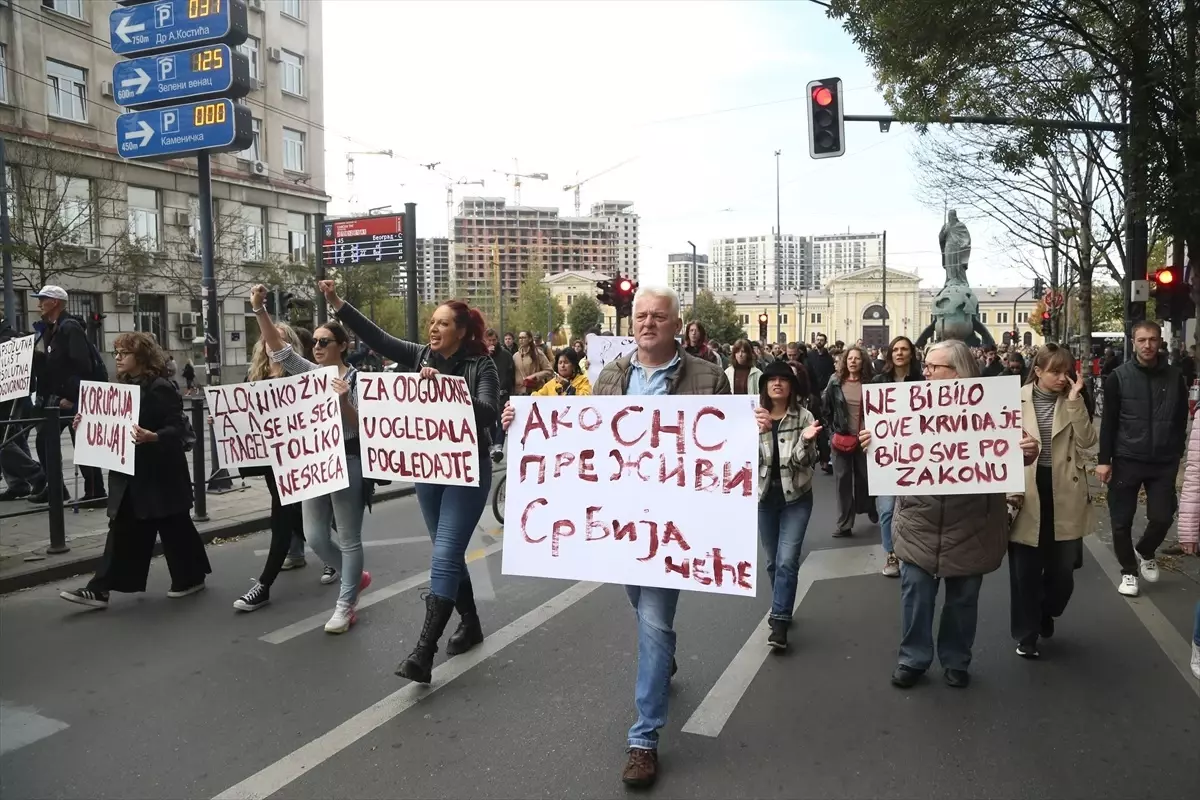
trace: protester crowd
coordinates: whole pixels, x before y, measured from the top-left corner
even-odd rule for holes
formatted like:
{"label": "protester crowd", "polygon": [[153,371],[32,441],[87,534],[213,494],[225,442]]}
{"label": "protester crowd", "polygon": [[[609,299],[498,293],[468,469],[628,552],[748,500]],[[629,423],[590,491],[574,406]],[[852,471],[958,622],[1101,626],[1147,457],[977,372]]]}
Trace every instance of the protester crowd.
{"label": "protester crowd", "polygon": [[[1182,552],[1195,555],[1200,537],[1200,433],[1194,425],[1188,438],[1187,366],[1169,363],[1157,324],[1142,321],[1133,327],[1134,359],[1106,366],[1098,426],[1089,389],[1068,349],[1051,344],[1023,353],[942,340],[922,350],[904,335],[879,348],[815,337],[813,344],[712,343],[700,321],[682,323],[678,296],[670,289],[641,286],[634,300],[631,327],[637,348],[605,364],[592,384],[582,339],[555,352],[533,331],[497,334],[476,310],[453,299],[435,309],[424,344],[391,336],[338,296],[331,280],[317,285],[336,316],[312,332],[310,342],[265,311],[265,287],[255,287],[248,298],[262,333],[246,379],[265,380],[332,367],[346,450],[348,486],[336,492],[286,506],[272,490],[271,544],[261,576],[232,605],[243,614],[266,606],[278,571],[303,565],[305,540],[326,565],[321,582],[340,584],[326,632],[341,635],[352,628],[360,595],[370,584],[360,536],[375,484],[364,477],[358,435],[358,368],[351,364],[353,333],[368,351],[422,377],[461,376],[470,394],[479,436],[477,485],[416,484],[416,496],[433,545],[430,586],[415,648],[398,663],[396,675],[427,684],[443,637],[448,655],[463,654],[486,639],[464,556],[489,497],[492,459],[499,460],[516,396],[706,395],[743,394],[758,397],[755,419],[758,448],[758,536],[771,589],[766,647],[787,650],[801,555],[818,490],[837,511],[832,537],[880,536],[884,577],[898,579],[901,625],[892,683],[905,689],[916,685],[937,657],[948,686],[968,687],[982,580],[1008,560],[1012,639],[1018,657],[1039,658],[1069,605],[1094,511],[1086,470],[1091,448],[1098,446],[1096,476],[1106,487],[1122,595],[1132,597],[1160,579],[1157,554],[1177,511],[1176,475],[1188,450],[1179,526]],[[110,472],[107,492],[98,473],[89,478],[85,498],[106,500],[110,525],[103,565],[84,587],[60,593],[68,602],[106,608],[112,592],[143,592],[156,536],[161,538],[173,582],[169,597],[184,598],[203,589],[209,564],[190,516],[191,493],[185,454],[193,438],[166,355],[148,333],[126,333],[115,340],[116,382],[137,386],[143,402],[131,436],[139,454],[134,476]],[[1025,493],[871,496],[866,478],[873,438],[865,421],[865,384],[968,379],[1019,375]],[[647,787],[657,778],[659,734],[668,717],[671,678],[677,673],[675,619],[679,589],[627,586],[637,625],[636,721],[629,731],[624,783]],[[50,285],[37,295],[45,324],[39,354],[38,404],[57,401],[73,432],[79,381],[99,379],[83,330],[65,312],[66,292]],[[6,441],[0,459],[10,498],[46,489],[23,439]],[[1141,490],[1145,490],[1147,526],[1135,543],[1132,531]],[[1200,679],[1200,603],[1191,669]],[[938,592],[944,600],[934,634]],[[861,514],[880,531],[859,527]],[[444,636],[456,612],[459,625]]]}

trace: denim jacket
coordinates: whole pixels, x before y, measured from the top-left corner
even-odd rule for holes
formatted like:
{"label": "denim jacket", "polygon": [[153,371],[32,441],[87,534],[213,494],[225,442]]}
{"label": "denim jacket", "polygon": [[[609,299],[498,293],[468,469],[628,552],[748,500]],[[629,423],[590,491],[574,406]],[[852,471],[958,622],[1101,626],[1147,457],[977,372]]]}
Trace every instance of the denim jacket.
{"label": "denim jacket", "polygon": [[[780,475],[786,504],[793,502],[810,490],[814,466],[818,460],[817,440],[805,442],[801,439],[803,430],[816,421],[812,414],[805,408],[793,402],[787,414],[780,422],[778,431]],[[760,432],[759,449],[759,500],[764,499],[769,488],[773,445],[773,431]]]}

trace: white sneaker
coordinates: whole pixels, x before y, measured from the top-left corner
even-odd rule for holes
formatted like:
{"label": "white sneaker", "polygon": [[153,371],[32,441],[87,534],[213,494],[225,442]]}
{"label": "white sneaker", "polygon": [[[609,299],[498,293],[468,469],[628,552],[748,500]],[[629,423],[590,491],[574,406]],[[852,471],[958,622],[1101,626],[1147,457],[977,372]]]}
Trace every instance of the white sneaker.
{"label": "white sneaker", "polygon": [[1159,582],[1159,570],[1155,558],[1145,559],[1135,551],[1135,555],[1137,559],[1140,574],[1142,578],[1151,583]]}
{"label": "white sneaker", "polygon": [[356,619],[355,609],[348,602],[339,600],[336,605],[334,613],[324,627],[325,633],[338,634],[347,632]]}
{"label": "white sneaker", "polygon": [[1193,675],[1198,679],[1200,679],[1200,646],[1193,642],[1191,649],[1191,660],[1190,664]]}
{"label": "white sneaker", "polygon": [[1118,587],[1118,592],[1124,596],[1135,597],[1139,595],[1139,587],[1137,577],[1132,575],[1123,575],[1120,583]]}

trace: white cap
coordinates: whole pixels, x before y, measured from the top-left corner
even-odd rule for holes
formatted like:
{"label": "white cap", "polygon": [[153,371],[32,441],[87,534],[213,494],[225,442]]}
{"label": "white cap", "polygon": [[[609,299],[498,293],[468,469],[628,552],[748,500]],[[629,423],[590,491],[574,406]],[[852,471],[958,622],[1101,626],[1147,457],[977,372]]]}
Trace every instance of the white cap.
{"label": "white cap", "polygon": [[33,297],[40,298],[56,299],[65,301],[69,298],[65,289],[55,285],[47,285],[42,288],[40,292],[34,294]]}

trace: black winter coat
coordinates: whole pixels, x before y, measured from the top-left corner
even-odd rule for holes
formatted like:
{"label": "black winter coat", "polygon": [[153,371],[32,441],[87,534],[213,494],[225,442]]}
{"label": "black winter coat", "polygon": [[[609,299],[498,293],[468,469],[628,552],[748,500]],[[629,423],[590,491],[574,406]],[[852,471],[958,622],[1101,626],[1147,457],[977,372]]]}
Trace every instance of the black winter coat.
{"label": "black winter coat", "polygon": [[136,445],[135,474],[131,476],[115,471],[109,471],[108,517],[115,518],[127,492],[131,503],[134,517],[140,520],[161,519],[187,512],[192,508],[193,492],[183,441],[185,432],[182,401],[178,390],[166,378],[156,377],[142,383],[139,427],[158,433],[158,441]]}

